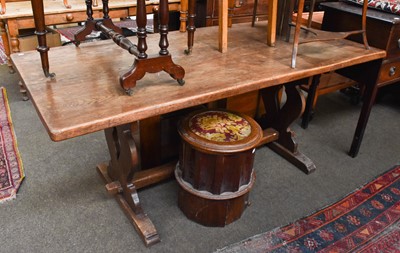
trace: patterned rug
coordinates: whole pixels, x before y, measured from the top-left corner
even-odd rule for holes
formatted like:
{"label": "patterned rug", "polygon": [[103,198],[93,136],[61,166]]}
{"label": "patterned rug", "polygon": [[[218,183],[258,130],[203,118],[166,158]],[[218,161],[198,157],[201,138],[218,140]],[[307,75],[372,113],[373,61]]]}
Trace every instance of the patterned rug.
{"label": "patterned rug", "polygon": [[1,36],[0,39],[0,65],[2,65],[7,63],[6,56],[3,43]]}
{"label": "patterned rug", "polygon": [[400,252],[400,225],[399,221],[400,215],[400,164],[393,168],[366,185],[350,194],[341,200],[311,215],[286,226],[278,228],[268,232],[254,236],[243,241],[216,251],[220,253],[265,252],[362,252]]}
{"label": "patterned rug", "polygon": [[12,122],[11,117],[10,110],[8,105],[7,96],[5,88],[0,87],[0,203],[4,201],[9,200],[15,198],[19,187],[24,177],[24,174],[22,162],[20,158]]}

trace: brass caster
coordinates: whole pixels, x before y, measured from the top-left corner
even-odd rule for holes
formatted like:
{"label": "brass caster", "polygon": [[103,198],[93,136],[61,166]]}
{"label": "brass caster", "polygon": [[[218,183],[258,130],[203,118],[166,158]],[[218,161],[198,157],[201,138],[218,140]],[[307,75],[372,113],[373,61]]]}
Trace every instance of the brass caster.
{"label": "brass caster", "polygon": [[182,86],[186,83],[185,82],[183,79],[177,79],[178,84]]}

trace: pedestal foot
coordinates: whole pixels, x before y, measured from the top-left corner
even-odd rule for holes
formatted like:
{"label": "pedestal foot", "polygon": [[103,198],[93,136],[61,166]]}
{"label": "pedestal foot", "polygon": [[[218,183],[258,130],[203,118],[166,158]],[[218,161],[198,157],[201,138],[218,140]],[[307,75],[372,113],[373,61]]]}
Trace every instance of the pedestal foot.
{"label": "pedestal foot", "polygon": [[[114,195],[116,200],[130,221],[134,226],[136,230],[141,237],[146,246],[150,246],[160,241],[159,236],[154,225],[147,215],[143,212],[135,212],[131,209],[129,205],[125,199],[122,193],[117,193]],[[113,182],[108,175],[107,170],[108,166],[104,163],[97,165],[97,170],[107,185]]]}
{"label": "pedestal foot", "polygon": [[304,173],[309,174],[315,171],[316,167],[312,160],[303,154],[301,152],[297,151],[294,153],[290,151],[283,146],[276,142],[273,142],[268,144],[269,148],[283,157],[298,168],[304,172]]}
{"label": "pedestal foot", "polygon": [[183,80],[185,73],[184,69],[180,66],[175,64],[172,60],[171,55],[158,55],[153,57],[149,57],[145,59],[136,59],[131,69],[120,77],[120,84],[125,91],[129,94],[132,94],[132,90],[130,90],[136,86],[136,81],[142,79],[146,73],[156,73],[162,71],[168,72],[173,79],[177,80],[178,84],[183,85],[185,80]]}

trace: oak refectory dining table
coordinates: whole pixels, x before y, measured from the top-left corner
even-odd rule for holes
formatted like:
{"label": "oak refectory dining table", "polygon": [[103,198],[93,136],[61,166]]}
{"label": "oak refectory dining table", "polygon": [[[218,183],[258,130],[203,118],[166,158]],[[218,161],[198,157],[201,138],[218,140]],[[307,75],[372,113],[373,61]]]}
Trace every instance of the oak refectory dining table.
{"label": "oak refectory dining table", "polygon": [[[136,122],[156,116],[195,106],[201,105],[221,99],[258,90],[262,97],[266,113],[265,129],[273,129],[278,135],[277,139],[268,145],[275,151],[308,174],[316,168],[311,160],[299,151],[290,126],[303,113],[305,102],[298,85],[306,83],[309,78],[327,72],[336,71],[366,84],[366,94],[350,153],[355,156],[358,152],[376,91],[375,83],[385,51],[373,48],[367,50],[360,44],[346,40],[309,43],[299,47],[296,69],[291,68],[290,63],[292,44],[278,39],[275,47],[268,47],[265,40],[267,29],[261,25],[250,29],[250,24],[239,24],[233,26],[229,32],[228,51],[223,54],[218,51],[218,27],[197,28],[195,49],[191,55],[184,54],[187,40],[186,34],[172,31],[169,35],[170,46],[169,50],[175,62],[186,70],[185,85],[180,86],[165,72],[147,74],[139,80],[130,97],[121,87],[118,80],[120,73],[125,72],[132,63],[132,57],[110,40],[80,44],[80,47],[62,47],[52,48],[49,52],[49,60],[56,77],[51,79],[45,77],[40,63],[40,55],[35,51],[23,52],[11,55],[12,61],[24,84],[40,118],[52,141],[60,141],[104,130],[111,159],[109,163],[97,166],[107,183],[107,189],[113,193],[147,246],[160,241],[156,228],[141,207],[137,189],[169,177],[172,173],[176,164],[171,163],[146,170],[139,170],[138,147],[134,137],[138,133]],[[281,106],[278,97],[282,86],[285,86],[286,102]],[[147,36],[149,45],[157,45],[159,37],[155,34]],[[149,52],[156,50],[151,46]]]}

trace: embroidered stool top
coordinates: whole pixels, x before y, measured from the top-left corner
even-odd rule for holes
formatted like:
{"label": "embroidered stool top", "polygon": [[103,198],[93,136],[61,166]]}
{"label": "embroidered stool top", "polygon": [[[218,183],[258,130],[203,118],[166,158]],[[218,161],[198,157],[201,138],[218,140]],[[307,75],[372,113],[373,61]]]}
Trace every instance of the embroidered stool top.
{"label": "embroidered stool top", "polygon": [[178,126],[178,130],[183,140],[196,147],[196,148],[206,152],[229,153],[244,151],[255,147],[260,141],[262,137],[262,131],[259,125],[250,117],[239,113],[222,110],[204,110],[199,112],[195,112],[187,116]]}

